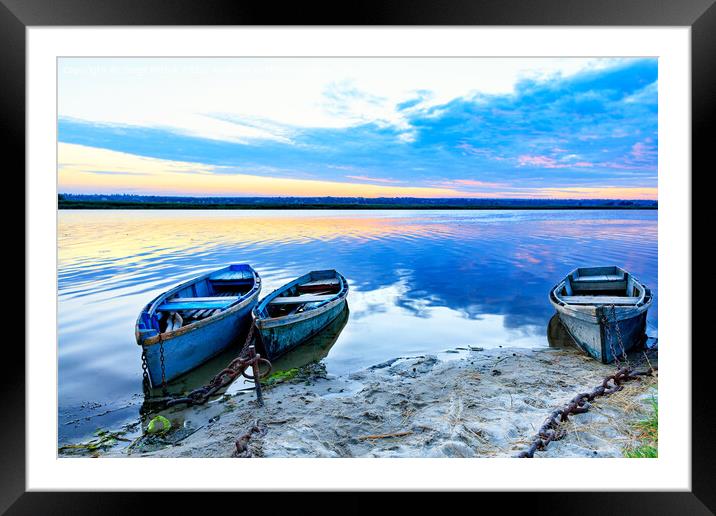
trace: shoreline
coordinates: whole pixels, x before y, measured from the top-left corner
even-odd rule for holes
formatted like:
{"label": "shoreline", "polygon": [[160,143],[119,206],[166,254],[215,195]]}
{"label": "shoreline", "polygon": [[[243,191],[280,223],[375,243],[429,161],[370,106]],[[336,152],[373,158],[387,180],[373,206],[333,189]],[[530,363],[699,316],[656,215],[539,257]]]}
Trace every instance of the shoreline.
{"label": "shoreline", "polygon": [[[575,394],[598,385],[604,377],[614,371],[614,365],[604,365],[571,348],[496,348],[455,348],[444,353],[455,358],[438,359],[436,355],[401,357],[342,376],[328,375],[320,362],[306,366],[263,389],[265,405],[258,408],[252,387],[236,382],[219,398],[201,406],[160,412],[172,421],[172,430],[163,436],[139,437],[130,447],[109,449],[100,456],[107,457],[512,457],[527,447],[549,412],[570,400]],[[639,443],[632,425],[647,414],[658,379],[648,377],[627,383],[622,391],[594,401],[587,413],[576,415],[563,425],[567,435],[534,457],[622,457],[624,449]],[[640,351],[629,356],[636,367],[644,368],[644,359]],[[656,352],[649,360],[657,366]]]}
{"label": "shoreline", "polygon": [[215,204],[199,205],[188,203],[178,203],[174,204],[166,203],[86,203],[60,202],[57,210],[354,210],[359,211],[382,210],[399,210],[422,211],[438,210],[443,211],[457,210],[492,211],[500,210],[523,211],[553,211],[557,210],[592,211],[598,210],[621,211],[658,211],[658,206],[580,206],[566,205],[544,206],[512,206],[508,205],[486,206],[452,205],[378,205],[332,204],[323,205],[315,204],[289,205],[285,204],[263,204],[259,205],[243,204]]}

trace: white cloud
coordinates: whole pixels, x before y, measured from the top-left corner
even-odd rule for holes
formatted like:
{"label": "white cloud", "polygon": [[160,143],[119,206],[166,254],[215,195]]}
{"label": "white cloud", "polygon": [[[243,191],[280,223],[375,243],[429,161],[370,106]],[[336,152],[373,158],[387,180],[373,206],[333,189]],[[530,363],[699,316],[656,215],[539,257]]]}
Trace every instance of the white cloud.
{"label": "white cloud", "polygon": [[412,110],[423,109],[477,93],[510,93],[520,78],[548,80],[557,76],[568,76],[584,70],[612,66],[616,60],[571,58],[551,59],[483,58],[131,58],[61,58],[59,65],[59,116],[95,122],[169,128],[187,134],[213,139],[242,142],[258,139],[269,139],[290,143],[293,129],[306,128],[339,128],[370,122],[399,129],[402,141],[411,141],[411,129],[404,112],[397,110],[397,104],[416,98],[422,99]]}

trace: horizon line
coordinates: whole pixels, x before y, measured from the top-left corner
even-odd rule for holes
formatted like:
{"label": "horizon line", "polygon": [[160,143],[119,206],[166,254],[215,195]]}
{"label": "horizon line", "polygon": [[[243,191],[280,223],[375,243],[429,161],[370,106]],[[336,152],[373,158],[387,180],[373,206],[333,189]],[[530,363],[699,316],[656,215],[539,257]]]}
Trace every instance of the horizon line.
{"label": "horizon line", "polygon": [[66,195],[82,197],[101,196],[113,197],[122,196],[144,198],[155,197],[153,198],[214,199],[315,199],[356,199],[369,200],[392,199],[415,199],[429,201],[444,201],[457,200],[470,202],[499,201],[556,201],[560,202],[577,201],[606,201],[610,202],[621,201],[657,203],[659,199],[619,198],[581,198],[577,197],[571,198],[547,197],[428,197],[406,196],[380,197],[349,196],[313,195],[270,196],[262,195],[192,195],[170,194],[144,194],[122,193],[82,193],[58,192],[58,196]]}

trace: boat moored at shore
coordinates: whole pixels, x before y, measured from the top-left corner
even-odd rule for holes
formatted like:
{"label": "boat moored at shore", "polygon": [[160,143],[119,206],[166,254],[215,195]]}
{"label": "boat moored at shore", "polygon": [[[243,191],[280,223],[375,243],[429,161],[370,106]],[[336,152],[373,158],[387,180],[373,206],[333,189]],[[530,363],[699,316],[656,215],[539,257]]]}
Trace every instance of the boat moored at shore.
{"label": "boat moored at shore", "polygon": [[257,304],[253,311],[254,321],[262,345],[268,359],[272,360],[282,355],[318,333],[335,319],[343,310],[348,292],[348,284],[344,277],[334,270],[321,270],[310,272],[288,283],[268,295]]}
{"label": "boat moored at shore", "polygon": [[147,370],[152,387],[157,387],[176,378],[200,365],[223,351],[251,326],[251,310],[255,307],[261,288],[261,280],[257,272],[248,264],[233,264],[187,281],[161,294],[145,306],[136,321],[135,332],[136,341],[142,348]]}
{"label": "boat moored at shore", "polygon": [[646,316],[652,301],[651,291],[630,273],[616,266],[583,267],[573,270],[550,291],[549,298],[566,330],[578,346],[591,356],[604,363],[610,363],[631,349],[642,344],[646,337]]}

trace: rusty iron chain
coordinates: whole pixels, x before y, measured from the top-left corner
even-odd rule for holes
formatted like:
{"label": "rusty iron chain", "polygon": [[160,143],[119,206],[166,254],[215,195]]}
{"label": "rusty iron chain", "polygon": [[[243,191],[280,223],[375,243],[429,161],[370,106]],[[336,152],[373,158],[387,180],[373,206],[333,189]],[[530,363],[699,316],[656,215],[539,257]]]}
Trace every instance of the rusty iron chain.
{"label": "rusty iron chain", "polygon": [[550,442],[561,439],[566,434],[561,424],[568,420],[569,416],[589,411],[589,403],[598,397],[605,396],[620,391],[623,387],[623,383],[637,379],[643,376],[652,376],[658,368],[650,366],[650,370],[635,372],[631,366],[626,366],[609,375],[603,379],[602,383],[589,392],[579,393],[561,408],[553,410],[545,420],[531,444],[528,448],[516,456],[520,458],[533,458],[536,451],[545,449]]}
{"label": "rusty iron chain", "polygon": [[162,390],[163,396],[168,396],[168,391],[166,379],[165,360],[164,353],[163,338],[163,334],[160,333],[159,337],[160,353],[160,359],[162,382]]}
{"label": "rusty iron chain", "polygon": [[570,415],[582,413],[589,411],[589,405],[595,398],[615,393],[623,388],[622,383],[634,380],[644,376],[651,376],[658,369],[652,366],[644,352],[649,367],[647,371],[634,372],[633,368],[628,359],[623,342],[614,304],[608,306],[611,310],[618,343],[620,347],[623,360],[626,365],[622,366],[613,345],[609,328],[609,319],[603,308],[600,312],[600,321],[604,323],[605,335],[610,347],[617,368],[616,372],[604,378],[601,384],[589,392],[581,393],[577,395],[563,407],[552,411],[538,431],[537,435],[528,449],[516,455],[521,458],[533,458],[536,451],[544,449],[550,442],[558,440],[565,436],[565,432],[560,424],[567,421]]}
{"label": "rusty iron chain", "polygon": [[151,396],[151,388],[149,376],[148,371],[148,366],[146,354],[146,350],[144,346],[142,346],[142,352],[141,356],[142,366],[142,373],[143,377],[142,380],[142,384],[143,390],[145,397]]}
{"label": "rusty iron chain", "polygon": [[630,365],[625,349],[618,319],[615,305],[611,304],[610,306],[614,323],[614,327],[616,332],[617,337],[617,341],[621,350],[623,360],[629,367]]}
{"label": "rusty iron chain", "polygon": [[[217,392],[234,381],[237,377],[242,376],[255,382],[259,403],[262,404],[262,398],[260,388],[260,379],[269,375],[272,369],[271,362],[257,354],[251,344],[254,332],[255,325],[252,324],[243,347],[237,356],[205,385],[195,389],[183,396],[172,396],[163,388],[163,397],[153,401],[162,407],[166,408],[180,404],[195,405],[204,404]],[[250,374],[246,371],[250,366],[255,374]],[[261,371],[261,365],[267,367],[266,371]],[[163,381],[165,385],[164,370],[162,366]],[[160,360],[163,367],[163,352]]]}
{"label": "rusty iron chain", "polygon": [[614,347],[611,333],[609,325],[610,321],[605,308],[611,309],[612,317],[614,324],[616,336],[621,352],[623,363],[630,367],[630,364],[625,349],[616,312],[615,305],[611,304],[601,308],[599,320],[604,326],[604,334],[615,362],[616,369],[620,369],[622,366],[617,352]]}
{"label": "rusty iron chain", "polygon": [[235,444],[236,450],[235,455],[236,457],[245,458],[252,457],[253,453],[249,447],[249,443],[254,433],[261,435],[265,431],[259,426],[259,422],[257,419],[253,424],[246,433],[241,436],[236,440]]}
{"label": "rusty iron chain", "polygon": [[254,322],[252,322],[251,326],[248,333],[243,346],[238,355],[240,357],[248,357],[248,350],[251,343],[253,339],[254,329],[255,331],[256,326]]}

